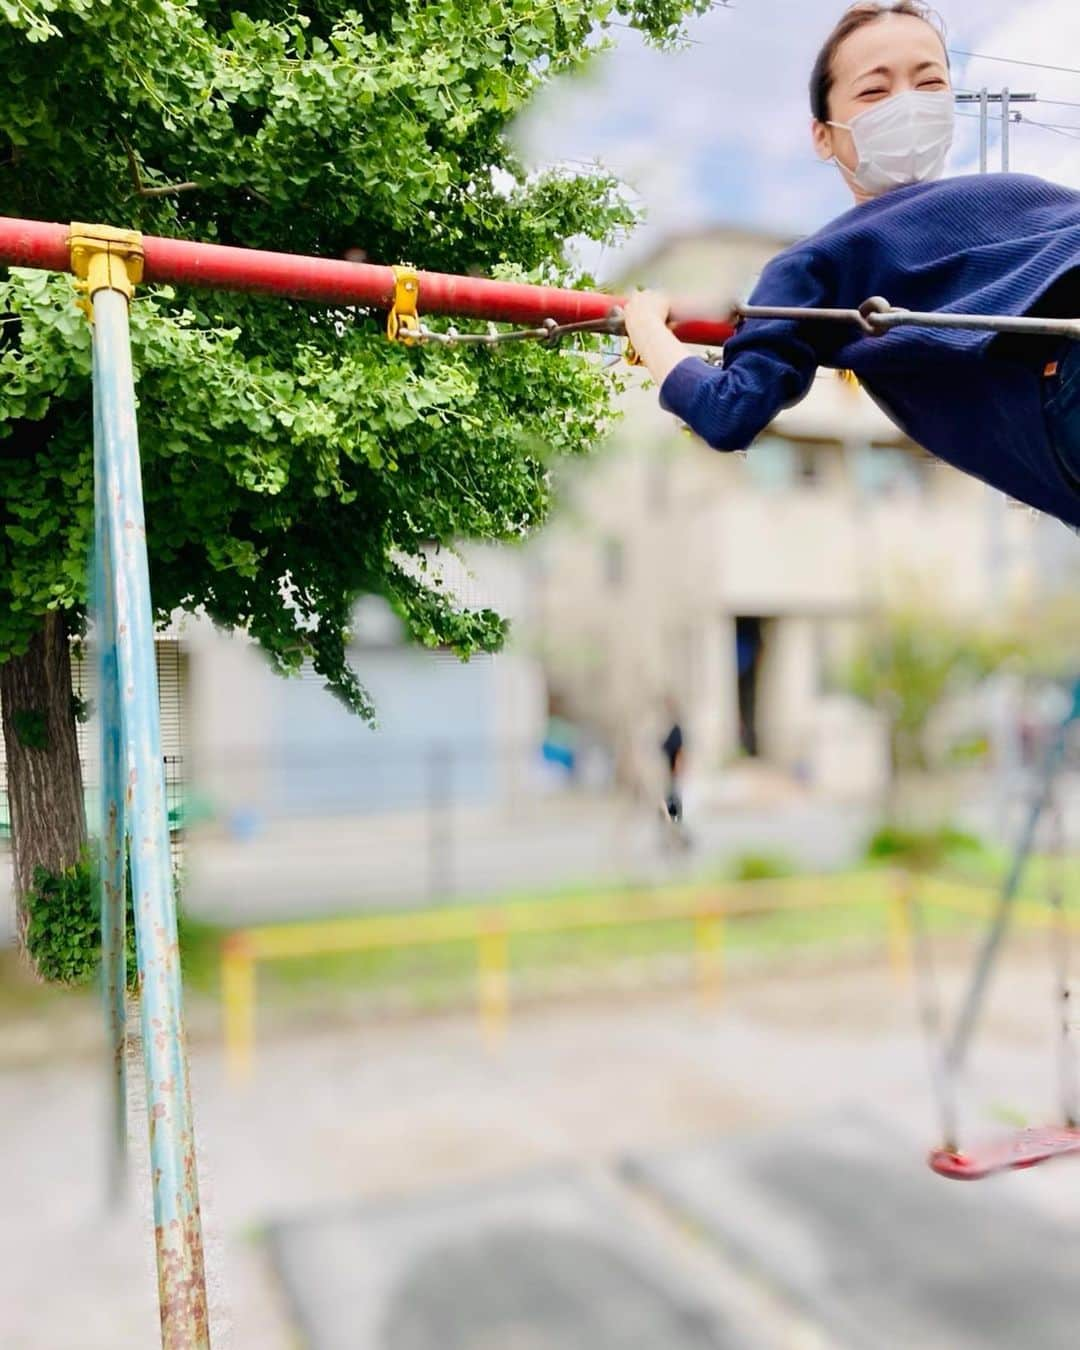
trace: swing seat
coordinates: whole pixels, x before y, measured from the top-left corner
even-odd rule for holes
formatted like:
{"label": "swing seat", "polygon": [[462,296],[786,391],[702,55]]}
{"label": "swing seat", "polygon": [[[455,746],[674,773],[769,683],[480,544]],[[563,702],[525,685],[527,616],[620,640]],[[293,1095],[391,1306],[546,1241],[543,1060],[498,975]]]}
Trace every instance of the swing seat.
{"label": "swing seat", "polygon": [[933,1150],[927,1160],[932,1170],[942,1177],[958,1180],[978,1180],[1004,1171],[1026,1169],[1068,1154],[1080,1153],[1080,1128],[1048,1126],[1027,1128],[1009,1138],[966,1151]]}

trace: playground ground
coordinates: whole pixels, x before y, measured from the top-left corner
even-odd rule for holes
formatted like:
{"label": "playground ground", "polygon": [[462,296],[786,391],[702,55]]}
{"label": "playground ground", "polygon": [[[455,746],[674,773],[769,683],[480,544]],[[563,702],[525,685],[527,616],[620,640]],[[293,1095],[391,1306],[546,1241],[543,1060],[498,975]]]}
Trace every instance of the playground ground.
{"label": "playground ground", "polygon": [[[739,1346],[826,1350],[838,1341],[770,1277],[680,1222],[619,1172],[619,1161],[709,1139],[746,1138],[788,1126],[809,1144],[825,1144],[838,1113],[862,1112],[889,1124],[880,1144],[883,1174],[900,1171],[923,1184],[922,1150],[934,1141],[935,1126],[912,990],[897,984],[877,957],[841,963],[821,956],[733,979],[720,1008],[705,1009],[680,992],[546,999],[516,1013],[500,1051],[486,1050],[473,1016],[450,1015],[330,1025],[262,1038],[253,1082],[241,1090],[227,1085],[217,1043],[197,1036],[192,1057],[215,1346],[283,1350],[296,1345],[295,1312],[272,1262],[266,1231],[370,1202],[458,1194],[569,1165],[607,1189],[704,1306],[721,1312]],[[11,1350],[108,1349],[156,1344],[156,1291],[147,1229],[143,1121],[132,1114],[132,1205],[117,1218],[102,1211],[104,1064],[83,1056],[17,1061],[0,1070],[0,1111],[8,1144],[0,1153],[0,1179],[7,1218],[0,1229],[0,1342]],[[1003,1116],[1021,1111],[1037,1118],[1052,1114],[1051,985],[1038,935],[1016,949],[1000,973],[967,1099],[972,1132],[1000,1129]],[[1035,1215],[1072,1216],[1080,1199],[1080,1166],[1063,1163],[1039,1172],[1013,1175],[987,1185]],[[905,1230],[898,1214],[895,1250],[918,1250],[927,1233]],[[959,989],[962,952],[951,951],[944,971],[947,995]],[[346,1326],[332,1343],[380,1350]],[[811,1268],[827,1279],[828,1252]],[[867,1192],[866,1214],[879,1208]]]}

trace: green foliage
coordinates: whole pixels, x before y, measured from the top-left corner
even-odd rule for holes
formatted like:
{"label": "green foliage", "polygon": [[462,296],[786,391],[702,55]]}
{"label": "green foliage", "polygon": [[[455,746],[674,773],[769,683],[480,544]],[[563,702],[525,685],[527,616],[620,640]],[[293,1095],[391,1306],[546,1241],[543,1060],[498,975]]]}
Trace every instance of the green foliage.
{"label": "green foliage", "polygon": [[924,736],[930,717],[948,695],[971,686],[992,672],[1016,647],[1012,642],[979,626],[962,624],[953,619],[927,610],[892,612],[870,628],[843,680],[851,692],[882,710],[889,720],[894,765],[902,770],[927,768],[927,755]]}
{"label": "green foliage", "polygon": [[970,858],[983,853],[983,846],[978,837],[947,824],[926,828],[906,827],[887,821],[878,827],[867,842],[864,854],[867,860],[874,862],[899,862],[916,869],[929,870],[940,866],[946,861],[960,857]]}
{"label": "green foliage", "polygon": [[[250,0],[243,10],[211,0],[0,0],[0,63],[5,73],[0,186],[7,215],[106,222],[152,233],[336,257],[361,247],[370,261],[571,286],[592,284],[565,261],[565,240],[576,235],[611,241],[637,220],[612,176],[558,171],[528,176],[505,132],[542,84],[583,67],[599,49],[597,27],[626,21],[660,45],[677,39],[682,18],[708,8],[706,0],[377,0],[299,4]],[[589,361],[523,344],[495,351],[406,348],[386,342],[382,314],[290,301],[159,287],[141,290],[131,308],[152,585],[158,615],[200,607],[222,626],[249,632],[283,673],[309,659],[348,705],[367,717],[373,710],[345,655],[351,606],[359,592],[384,594],[416,640],[467,654],[501,644],[506,625],[493,611],[461,609],[425,563],[430,548],[464,538],[516,540],[542,522],[551,502],[549,457],[585,454],[610,428],[620,378]],[[61,608],[82,621],[92,520],[90,336],[68,279],[12,268],[0,287],[0,661],[23,650],[46,609]]]}
{"label": "green foliage", "polygon": [[[87,983],[96,973],[100,962],[101,940],[100,905],[94,863],[88,851],[74,866],[55,874],[40,866],[33,871],[33,888],[27,898],[27,950],[40,976],[49,982],[74,985]],[[132,900],[128,886],[126,939],[128,985],[133,989],[137,981]]]}
{"label": "green foliage", "polygon": [[991,741],[985,733],[979,732],[959,738],[948,747],[947,758],[952,764],[969,764],[988,760],[991,750]]}
{"label": "green foliage", "polygon": [[796,869],[790,858],[780,853],[769,853],[747,852],[737,856],[732,862],[728,870],[732,881],[748,881],[778,879],[792,876],[796,873]]}
{"label": "green foliage", "polygon": [[48,744],[47,720],[44,711],[31,709],[16,709],[11,716],[11,722],[19,742],[28,749],[45,750]]}

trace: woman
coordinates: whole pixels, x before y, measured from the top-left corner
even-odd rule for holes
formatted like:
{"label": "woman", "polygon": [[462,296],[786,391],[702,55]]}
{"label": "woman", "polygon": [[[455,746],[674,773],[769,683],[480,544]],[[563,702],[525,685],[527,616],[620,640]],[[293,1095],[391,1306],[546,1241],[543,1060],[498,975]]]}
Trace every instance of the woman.
{"label": "woman", "polygon": [[[875,294],[912,311],[1080,317],[1080,193],[1029,175],[1001,174],[940,178],[953,133],[953,99],[945,40],[925,6],[912,0],[894,4],[858,4],[843,16],[820,52],[811,80],[812,134],[818,157],[834,162],[854,196],[855,207],[769,262],[749,302],[756,305],[855,308]],[[1080,341],[1002,336],[980,331],[900,327],[880,337],[838,322],[744,320],[725,348],[722,368],[687,353],[667,328],[668,298],[646,290],[628,299],[624,309],[627,335],[660,388],[660,403],[717,450],[745,449],[778,412],[804,397],[819,365],[851,370],[894,423],[932,453],[1024,502],[1080,529]]]}

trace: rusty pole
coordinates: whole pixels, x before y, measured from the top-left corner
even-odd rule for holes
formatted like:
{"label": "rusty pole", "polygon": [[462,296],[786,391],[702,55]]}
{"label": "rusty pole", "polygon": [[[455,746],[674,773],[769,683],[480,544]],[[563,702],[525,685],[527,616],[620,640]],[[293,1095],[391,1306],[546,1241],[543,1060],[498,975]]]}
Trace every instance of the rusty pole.
{"label": "rusty pole", "polygon": [[162,1343],[164,1350],[209,1350],[209,1335],[195,1150],[182,1005],[181,980],[160,733],[157,679],[130,342],[128,306],[134,283],[141,278],[142,243],[136,234],[97,226],[71,227],[72,270],[84,280],[93,312],[93,371],[106,532],[100,544],[111,573],[112,624],[104,643],[115,642],[120,763],[125,775],[125,813],[130,850],[149,1133]]}
{"label": "rusty pole", "polygon": [[101,914],[102,948],[101,975],[107,1034],[110,1129],[107,1158],[107,1192],[110,1205],[118,1205],[126,1189],[127,1115],[126,1064],[126,836],[123,797],[123,771],[114,607],[115,578],[108,544],[106,478],[100,392],[95,381],[93,404],[94,426],[95,521],[94,538],[94,610],[97,622],[97,654],[99,721],[99,795],[100,801],[98,879]]}

